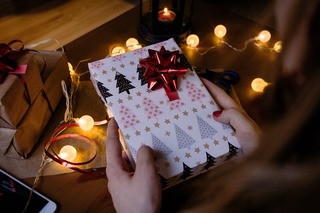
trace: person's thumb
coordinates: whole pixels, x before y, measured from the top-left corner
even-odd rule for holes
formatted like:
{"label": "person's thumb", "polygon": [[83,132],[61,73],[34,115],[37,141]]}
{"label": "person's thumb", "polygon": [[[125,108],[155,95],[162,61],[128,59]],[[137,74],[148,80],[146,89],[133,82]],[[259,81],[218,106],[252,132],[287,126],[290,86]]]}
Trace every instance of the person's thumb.
{"label": "person's thumb", "polygon": [[141,146],[138,151],[137,155],[137,159],[136,166],[135,174],[140,175],[147,176],[152,175],[153,177],[158,174],[157,173],[155,164],[155,160],[154,151],[148,146]]}

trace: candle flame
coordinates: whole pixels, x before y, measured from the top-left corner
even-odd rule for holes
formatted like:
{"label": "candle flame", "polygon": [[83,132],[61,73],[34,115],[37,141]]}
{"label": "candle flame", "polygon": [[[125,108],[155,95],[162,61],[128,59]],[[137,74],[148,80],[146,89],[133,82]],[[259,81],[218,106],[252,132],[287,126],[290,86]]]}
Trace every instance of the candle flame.
{"label": "candle flame", "polygon": [[168,12],[168,8],[166,6],[164,9],[164,14],[166,15],[170,14]]}

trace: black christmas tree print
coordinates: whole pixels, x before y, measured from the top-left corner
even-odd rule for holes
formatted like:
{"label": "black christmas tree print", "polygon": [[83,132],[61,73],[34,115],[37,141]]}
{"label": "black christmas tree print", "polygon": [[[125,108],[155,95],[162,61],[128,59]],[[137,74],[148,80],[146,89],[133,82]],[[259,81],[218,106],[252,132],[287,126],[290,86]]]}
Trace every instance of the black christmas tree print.
{"label": "black christmas tree print", "polygon": [[196,115],[199,128],[201,136],[202,139],[207,138],[213,139],[215,134],[217,133],[217,130],[216,130],[210,125],[200,117],[197,115]]}
{"label": "black christmas tree print", "polygon": [[229,152],[225,159],[225,161],[229,160],[233,157],[237,155],[238,151],[238,148],[234,146],[229,142],[228,141],[229,151]]}
{"label": "black christmas tree print", "polygon": [[183,171],[181,177],[180,175],[179,181],[181,180],[185,180],[189,177],[192,176],[192,169],[184,163],[183,164]]}
{"label": "black christmas tree print", "polygon": [[156,150],[157,157],[163,158],[170,154],[171,152],[172,154],[172,150],[164,143],[157,137],[153,134],[151,134],[152,136],[152,141],[154,150]]}
{"label": "black christmas tree print", "polygon": [[138,76],[138,80],[142,81],[141,82],[141,86],[147,84],[148,82],[148,80],[144,77],[144,73],[146,69],[139,64],[137,68]]}
{"label": "black christmas tree print", "polygon": [[178,145],[179,149],[186,148],[190,149],[193,143],[194,144],[196,141],[194,139],[185,132],[179,127],[175,124],[174,123],[175,129],[175,130],[177,138]]}
{"label": "black christmas tree print", "polygon": [[215,166],[216,161],[214,160],[217,158],[215,158],[208,153],[206,151],[206,154],[207,160],[205,165],[202,170],[202,171],[205,170],[210,170],[208,169],[212,167]]}
{"label": "black christmas tree print", "polygon": [[106,98],[112,96],[112,94],[108,92],[109,90],[108,88],[104,87],[102,82],[97,81],[97,85],[99,90],[101,93],[101,94],[106,101]]}
{"label": "black christmas tree print", "polygon": [[164,188],[168,186],[168,180],[163,177],[164,176],[159,175],[160,177],[161,184],[162,188]]}
{"label": "black christmas tree print", "polygon": [[116,81],[117,79],[116,87],[119,88],[119,94],[125,91],[129,94],[130,94],[130,91],[128,90],[135,88],[134,86],[130,84],[132,82],[125,78],[126,76],[118,72],[116,72],[115,79]]}

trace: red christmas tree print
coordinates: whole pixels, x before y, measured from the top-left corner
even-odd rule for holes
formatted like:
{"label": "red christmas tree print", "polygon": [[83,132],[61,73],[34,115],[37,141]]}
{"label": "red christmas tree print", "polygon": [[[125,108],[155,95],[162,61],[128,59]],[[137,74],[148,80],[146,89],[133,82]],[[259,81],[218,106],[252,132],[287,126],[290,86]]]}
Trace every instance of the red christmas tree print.
{"label": "red christmas tree print", "polygon": [[168,101],[168,104],[171,111],[177,109],[180,111],[180,107],[184,106],[186,104],[180,99],[179,99],[172,101]]}
{"label": "red christmas tree print", "polygon": [[205,96],[201,89],[199,89],[196,85],[189,81],[187,81],[186,84],[186,88],[188,89],[188,93],[189,97],[191,97],[192,102],[201,100],[201,99],[205,97]]}
{"label": "red christmas tree print", "polygon": [[160,108],[160,107],[155,104],[152,100],[146,97],[143,98],[143,103],[144,111],[146,114],[148,119],[156,118],[161,115],[163,114],[163,113]]}
{"label": "red christmas tree print", "polygon": [[123,105],[121,105],[120,108],[120,115],[121,121],[123,124],[124,128],[133,127],[140,122],[137,118],[135,114],[133,114],[131,110],[125,106]]}

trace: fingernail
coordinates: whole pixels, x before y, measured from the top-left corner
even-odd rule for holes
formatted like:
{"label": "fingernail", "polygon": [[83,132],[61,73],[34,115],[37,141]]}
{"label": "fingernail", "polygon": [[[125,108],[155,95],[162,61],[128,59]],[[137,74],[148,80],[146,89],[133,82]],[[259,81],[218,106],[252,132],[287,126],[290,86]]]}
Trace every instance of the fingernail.
{"label": "fingernail", "polygon": [[214,117],[220,117],[220,116],[222,113],[222,111],[218,110],[219,111],[214,111],[213,114]]}

